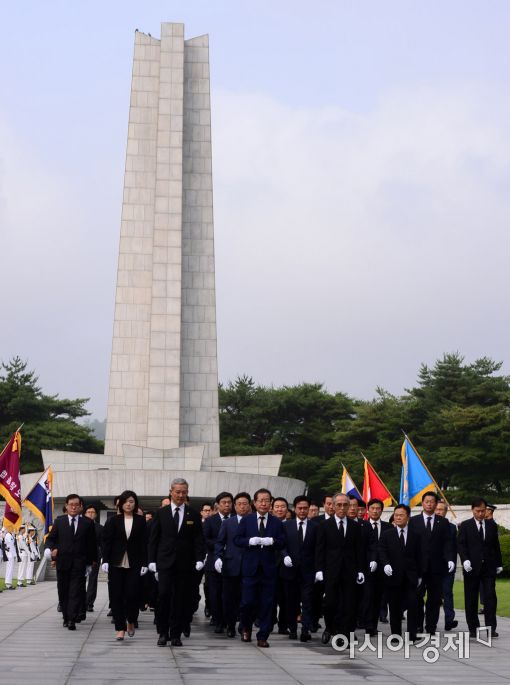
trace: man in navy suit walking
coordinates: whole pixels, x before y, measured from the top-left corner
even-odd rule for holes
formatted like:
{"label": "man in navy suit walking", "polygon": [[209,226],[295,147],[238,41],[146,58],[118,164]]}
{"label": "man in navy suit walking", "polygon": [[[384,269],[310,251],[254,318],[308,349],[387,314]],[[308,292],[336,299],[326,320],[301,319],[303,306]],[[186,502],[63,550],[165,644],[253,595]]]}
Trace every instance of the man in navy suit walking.
{"label": "man in navy suit walking", "polygon": [[[222,578],[222,603],[223,617],[227,627],[227,638],[234,638],[236,634],[235,630],[239,609],[241,594],[241,568],[244,549],[235,545],[234,541],[241,519],[251,512],[251,496],[244,491],[236,495],[234,499],[235,514],[222,524],[214,548],[214,567],[216,571]],[[240,624],[240,633],[243,628]]]}
{"label": "man in navy suit walking", "polygon": [[247,516],[241,520],[234,542],[245,551],[242,561],[242,591],[240,613],[242,628],[242,641],[251,642],[252,624],[256,613],[259,619],[259,630],[257,634],[257,646],[265,648],[270,647],[267,639],[272,629],[272,616],[277,580],[277,554],[284,546],[284,536],[282,522],[269,513],[272,497],[269,490],[261,488],[254,495],[254,504],[256,512]]}
{"label": "man in navy suit walking", "polygon": [[288,520],[283,523],[285,538],[285,547],[282,552],[283,562],[280,572],[280,577],[284,580],[285,586],[287,614],[287,621],[290,639],[297,639],[297,618],[302,609],[302,627],[300,639],[302,643],[311,640],[311,631],[314,625],[313,616],[313,599],[315,576],[315,552],[318,524],[308,519],[310,500],[304,494],[295,498],[293,503],[296,519]]}
{"label": "man in navy suit walking", "polygon": [[215,626],[215,633],[223,633],[225,621],[223,614],[222,602],[223,588],[223,581],[221,573],[218,573],[214,566],[215,558],[214,552],[215,544],[221,529],[229,519],[233,505],[233,497],[231,493],[227,492],[222,492],[214,499],[217,506],[217,513],[208,517],[203,524],[203,532],[205,541],[207,548],[207,556],[205,564],[205,572],[209,590],[209,598],[212,616],[212,621]]}

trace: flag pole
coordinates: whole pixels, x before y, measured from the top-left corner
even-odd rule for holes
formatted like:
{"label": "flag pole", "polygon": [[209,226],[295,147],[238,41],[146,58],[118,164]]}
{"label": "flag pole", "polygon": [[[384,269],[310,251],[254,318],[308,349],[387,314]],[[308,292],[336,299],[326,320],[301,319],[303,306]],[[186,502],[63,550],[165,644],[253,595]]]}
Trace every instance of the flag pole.
{"label": "flag pole", "polygon": [[408,441],[423,466],[442,497],[449,508],[454,518],[457,518],[455,513],[448,501],[442,490],[439,486],[437,482],[434,478],[426,465],[423,461],[420,455],[412,442],[408,436],[402,428],[401,430],[404,436]]}
{"label": "flag pole", "polygon": [[371,463],[366,457],[362,451],[360,450],[361,455],[372,469],[377,478],[380,480],[381,484],[385,487],[391,498],[395,503],[396,504],[398,504],[398,502],[394,497],[387,487],[385,483],[384,483]]}

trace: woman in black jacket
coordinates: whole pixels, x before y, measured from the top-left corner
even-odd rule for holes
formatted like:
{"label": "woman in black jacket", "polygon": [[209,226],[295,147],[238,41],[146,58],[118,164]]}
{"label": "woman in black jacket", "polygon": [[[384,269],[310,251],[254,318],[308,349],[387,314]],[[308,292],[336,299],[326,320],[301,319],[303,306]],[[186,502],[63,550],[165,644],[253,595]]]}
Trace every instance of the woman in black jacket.
{"label": "woman in black jacket", "polygon": [[145,517],[136,513],[139,505],[137,495],[132,491],[126,490],[120,496],[118,502],[118,514],[109,518],[104,527],[102,542],[102,570],[108,573],[109,593],[117,640],[122,642],[127,628],[128,636],[133,636],[139,609],[140,577],[147,572],[147,551],[145,529]]}

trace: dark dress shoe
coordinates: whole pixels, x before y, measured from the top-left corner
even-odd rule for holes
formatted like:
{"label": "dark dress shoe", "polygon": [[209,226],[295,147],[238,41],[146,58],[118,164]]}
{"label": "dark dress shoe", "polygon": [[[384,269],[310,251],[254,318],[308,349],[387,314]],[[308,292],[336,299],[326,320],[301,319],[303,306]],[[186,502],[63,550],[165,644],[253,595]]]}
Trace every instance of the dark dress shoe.
{"label": "dark dress shoe", "polygon": [[236,634],[236,632],[234,628],[228,628],[226,633],[228,638],[235,638]]}
{"label": "dark dress shoe", "polygon": [[184,637],[188,638],[190,637],[191,629],[190,625],[189,624],[185,626],[184,625],[183,632]]}
{"label": "dark dress shoe", "polygon": [[76,631],[76,626],[74,622],[69,621],[68,624],[68,630],[74,631],[75,629]]}
{"label": "dark dress shoe", "polygon": [[323,644],[328,644],[331,638],[331,635],[329,631],[325,630],[324,631],[321,638],[322,645]]}
{"label": "dark dress shoe", "polygon": [[281,635],[287,635],[289,634],[289,630],[286,628],[279,628],[278,630],[278,634]]}
{"label": "dark dress shoe", "polygon": [[288,633],[288,638],[292,640],[297,640],[297,632],[292,632],[292,631]]}
{"label": "dark dress shoe", "polygon": [[312,639],[311,633],[305,630],[302,630],[301,633],[300,637],[300,641],[303,642],[311,641]]}
{"label": "dark dress shoe", "polygon": [[257,647],[264,648],[268,648],[270,647],[269,643],[265,640],[257,640]]}
{"label": "dark dress shoe", "polygon": [[107,614],[107,617],[109,617],[113,616],[112,610],[110,609]]}
{"label": "dark dress shoe", "polygon": [[167,643],[169,638],[168,637],[167,635],[161,634],[160,634],[157,642],[157,646],[166,646]]}
{"label": "dark dress shoe", "polygon": [[243,630],[241,640],[244,642],[251,642],[252,639],[251,634],[252,636],[251,631],[247,630]]}
{"label": "dark dress shoe", "polygon": [[211,614],[209,609],[206,605],[204,609],[204,614],[206,618],[210,618]]}
{"label": "dark dress shoe", "polygon": [[90,612],[94,612],[94,607],[91,605],[87,606],[87,607],[86,611],[90,613]]}
{"label": "dark dress shoe", "polygon": [[59,602],[57,605],[57,612],[61,613],[62,612],[61,605]]}
{"label": "dark dress shoe", "polygon": [[68,621],[63,620],[65,621],[63,621],[63,626],[64,628],[68,628]]}
{"label": "dark dress shoe", "polygon": [[224,628],[222,624],[217,624],[214,631],[215,634],[220,634],[224,633]]}
{"label": "dark dress shoe", "polygon": [[87,617],[86,616],[86,612],[82,612],[84,613],[79,614],[78,618],[80,622],[81,621],[85,621]]}
{"label": "dark dress shoe", "polygon": [[445,625],[445,631],[448,631],[452,630],[458,626],[458,621],[456,620],[452,621],[452,622]]}
{"label": "dark dress shoe", "polygon": [[477,634],[476,631],[469,631],[469,637],[472,638],[477,638]]}
{"label": "dark dress shoe", "polygon": [[499,637],[499,633],[496,632],[498,631],[492,630],[491,632],[491,636],[492,638],[496,638]]}
{"label": "dark dress shoe", "polygon": [[179,647],[184,645],[180,639],[181,638],[172,638],[170,642],[171,646],[174,647]]}

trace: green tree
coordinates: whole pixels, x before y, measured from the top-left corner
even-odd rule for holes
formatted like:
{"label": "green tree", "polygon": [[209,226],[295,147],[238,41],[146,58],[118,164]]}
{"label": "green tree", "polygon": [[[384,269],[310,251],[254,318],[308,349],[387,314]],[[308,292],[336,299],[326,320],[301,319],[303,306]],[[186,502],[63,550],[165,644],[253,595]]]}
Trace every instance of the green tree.
{"label": "green tree", "polygon": [[28,362],[16,357],[6,363],[2,363],[0,377],[0,442],[4,445],[15,430],[22,424],[21,472],[26,473],[42,470],[41,449],[51,449],[98,453],[103,452],[103,443],[95,438],[89,428],[77,423],[77,419],[90,415],[84,406],[89,399],[81,398],[73,400],[61,399],[56,395],[45,395],[38,385],[38,379],[34,371],[27,370]]}

